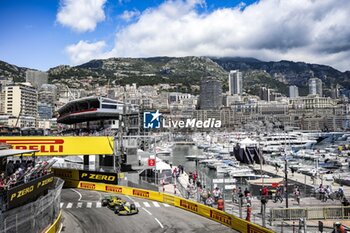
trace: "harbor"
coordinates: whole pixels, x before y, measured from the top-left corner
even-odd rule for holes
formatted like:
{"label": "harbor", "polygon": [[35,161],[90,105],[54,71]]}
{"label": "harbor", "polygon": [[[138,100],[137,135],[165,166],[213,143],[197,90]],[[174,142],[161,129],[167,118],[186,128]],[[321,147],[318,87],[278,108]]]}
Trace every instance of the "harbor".
{"label": "harbor", "polygon": [[[205,189],[212,191],[217,187],[221,190],[225,205],[225,211],[241,217],[246,216],[247,201],[243,198],[241,208],[237,200],[235,189],[249,190],[251,194],[252,214],[252,221],[280,232],[284,228],[286,232],[296,232],[302,224],[309,228],[315,230],[318,226],[318,220],[323,222],[325,229],[332,229],[335,220],[341,221],[344,226],[348,225],[348,215],[331,214],[335,212],[344,213],[348,207],[343,201],[349,196],[350,190],[346,177],[350,176],[348,159],[349,151],[347,134],[339,135],[336,140],[326,141],[327,137],[323,138],[323,142],[318,142],[315,133],[307,138],[305,133],[299,138],[295,136],[293,142],[291,137],[275,137],[276,141],[268,146],[268,141],[258,141],[256,135],[246,135],[239,133],[221,133],[214,136],[207,134],[193,134],[193,144],[187,145],[179,145],[175,144],[171,147],[172,154],[165,156],[159,156],[171,165],[172,169],[184,166],[185,173],[178,175],[175,188],[173,183],[167,185],[166,192],[173,192],[197,201],[201,202],[201,192]],[[269,191],[268,199],[262,215],[261,190],[266,185]],[[275,201],[277,187],[281,187],[285,190],[281,201]],[[323,194],[328,198],[323,198],[319,187],[328,188],[332,192]],[[297,187],[300,191],[298,203],[294,192]],[[344,197],[340,198],[336,197],[339,190],[343,190]],[[281,211],[290,214],[281,217]],[[300,214],[293,216],[289,211]],[[193,174],[197,176],[195,183],[193,179]],[[187,186],[191,187],[189,192]],[[306,211],[310,215],[305,215]],[[303,223],[299,222],[303,218]]]}

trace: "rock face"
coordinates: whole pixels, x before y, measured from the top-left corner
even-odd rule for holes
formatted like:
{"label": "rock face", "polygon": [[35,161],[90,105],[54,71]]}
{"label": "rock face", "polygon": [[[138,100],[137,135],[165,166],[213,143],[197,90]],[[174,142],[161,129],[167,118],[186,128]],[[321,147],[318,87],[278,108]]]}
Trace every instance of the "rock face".
{"label": "rock face", "polygon": [[[228,71],[236,69],[241,70],[244,74],[245,89],[250,93],[254,94],[257,90],[256,86],[264,86],[275,89],[287,95],[288,85],[297,85],[302,89],[301,93],[306,93],[308,79],[312,77],[318,77],[323,81],[324,85],[325,93],[337,84],[346,89],[350,89],[350,72],[341,72],[329,66],[288,61],[270,62],[261,61],[254,58],[226,57],[221,58],[207,57],[197,57],[191,56],[187,57],[163,57],[141,58],[111,58],[107,59],[93,60],[78,66],[73,67],[65,65],[59,66],[49,69],[49,74],[50,82],[55,83],[64,83],[71,87],[90,88],[107,84],[114,85],[122,85],[134,83],[138,85],[152,85],[160,83],[177,84],[183,91],[190,90],[192,85],[199,85],[201,77],[209,76],[213,76],[223,81],[225,91],[227,88]],[[24,81],[26,68],[19,67],[0,61],[0,77],[5,77],[14,79],[14,81]]]}

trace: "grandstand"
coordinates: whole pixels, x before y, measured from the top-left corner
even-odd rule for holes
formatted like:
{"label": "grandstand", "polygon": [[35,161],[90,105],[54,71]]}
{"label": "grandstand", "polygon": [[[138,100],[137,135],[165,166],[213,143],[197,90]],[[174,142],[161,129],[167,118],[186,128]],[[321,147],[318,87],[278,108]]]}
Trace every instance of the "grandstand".
{"label": "grandstand", "polygon": [[101,97],[87,97],[85,98],[77,99],[70,102],[65,105],[58,110],[59,116],[56,123],[68,124],[72,124],[84,122],[89,121],[103,120],[110,119],[118,119],[120,115],[123,115],[124,111],[124,103],[112,99]]}

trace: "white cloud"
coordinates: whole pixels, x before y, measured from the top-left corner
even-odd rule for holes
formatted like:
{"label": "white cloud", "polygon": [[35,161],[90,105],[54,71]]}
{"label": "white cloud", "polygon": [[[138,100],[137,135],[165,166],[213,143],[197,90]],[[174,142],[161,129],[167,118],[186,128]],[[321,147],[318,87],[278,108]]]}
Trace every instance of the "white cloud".
{"label": "white cloud", "polygon": [[247,6],[240,4],[231,8],[222,8],[209,12],[205,8],[205,0],[175,0],[173,1],[166,1],[158,7],[147,9],[139,15],[136,21],[127,25],[117,32],[114,47],[111,51],[99,55],[105,57],[111,56],[122,57],[178,56],[196,55],[201,56],[250,56],[265,60],[278,60],[283,59],[331,65],[341,70],[350,70],[350,28],[348,21],[350,14],[350,0],[344,0],[261,0],[254,4]]}
{"label": "white cloud", "polygon": [[129,11],[127,10],[125,11],[124,11],[122,15],[120,17],[124,20],[128,22],[136,18],[141,14],[140,11],[136,10]]}
{"label": "white cloud", "polygon": [[90,43],[86,41],[80,41],[76,44],[70,45],[66,47],[65,51],[68,55],[73,64],[80,64],[89,61],[93,59],[103,58],[102,53],[103,55],[103,50],[107,44],[103,41],[98,41],[94,43]]}
{"label": "white cloud", "polygon": [[105,16],[103,8],[106,0],[60,0],[60,7],[56,17],[56,20],[61,24],[65,26],[69,27],[78,32],[93,31],[95,28],[97,23],[103,21],[105,18]]}

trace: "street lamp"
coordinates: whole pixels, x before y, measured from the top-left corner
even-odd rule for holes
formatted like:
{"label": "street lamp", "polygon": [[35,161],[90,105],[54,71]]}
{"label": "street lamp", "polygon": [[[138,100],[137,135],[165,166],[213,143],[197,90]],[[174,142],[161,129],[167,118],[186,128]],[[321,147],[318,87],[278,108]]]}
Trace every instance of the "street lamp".
{"label": "street lamp", "polygon": [[286,208],[288,208],[288,168],[287,164],[288,166],[286,154],[285,155],[285,186],[286,202]]}

